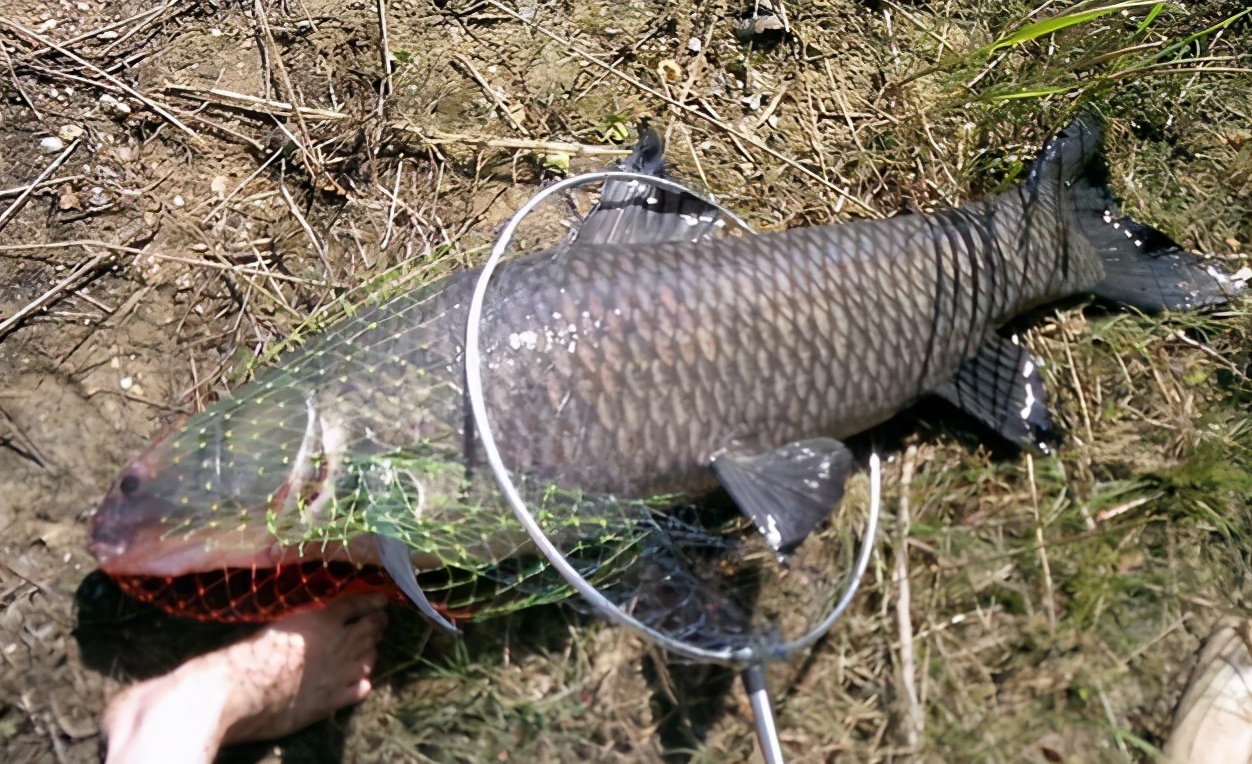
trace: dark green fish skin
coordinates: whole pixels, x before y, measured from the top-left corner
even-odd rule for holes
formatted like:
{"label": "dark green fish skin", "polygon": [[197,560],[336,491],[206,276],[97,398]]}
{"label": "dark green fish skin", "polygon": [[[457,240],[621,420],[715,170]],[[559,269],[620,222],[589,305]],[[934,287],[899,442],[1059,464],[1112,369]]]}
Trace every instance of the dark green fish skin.
{"label": "dark green fish skin", "polygon": [[[845,438],[883,421],[945,383],[1005,322],[1039,305],[1096,288],[1105,275],[1097,238],[1080,231],[1069,186],[1099,138],[1089,130],[1070,143],[1052,141],[1028,181],[1006,192],[946,211],[694,243],[580,246],[505,263],[493,279],[482,326],[484,385],[496,437],[511,468],[540,482],[622,497],[706,493],[718,484],[709,463],[726,452],[761,453],[810,438]],[[290,360],[189,421],[187,426],[130,467],[93,519],[94,547],[104,566],[126,560],[134,537],[156,523],[167,533],[236,534],[234,544],[246,549],[260,511],[298,512],[312,525],[352,459],[424,445],[479,466],[463,384],[465,322],[477,270],[461,273],[373,308],[317,339]],[[483,491],[491,491],[485,466],[475,477]],[[426,495],[457,489],[427,484]]]}

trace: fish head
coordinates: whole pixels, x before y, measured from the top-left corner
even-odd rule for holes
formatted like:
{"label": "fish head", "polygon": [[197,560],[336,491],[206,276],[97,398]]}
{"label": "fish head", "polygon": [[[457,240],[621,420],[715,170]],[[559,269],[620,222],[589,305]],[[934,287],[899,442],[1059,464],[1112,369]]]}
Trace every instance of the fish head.
{"label": "fish head", "polygon": [[282,427],[231,421],[229,411],[211,409],[196,416],[126,466],[88,522],[92,549],[105,573],[127,575],[174,576],[193,571],[227,567],[269,566],[281,552],[279,540],[272,531],[275,508],[282,510],[287,485],[295,471],[294,460],[281,449],[286,444],[294,454],[301,446],[300,436],[292,436],[288,445]]}

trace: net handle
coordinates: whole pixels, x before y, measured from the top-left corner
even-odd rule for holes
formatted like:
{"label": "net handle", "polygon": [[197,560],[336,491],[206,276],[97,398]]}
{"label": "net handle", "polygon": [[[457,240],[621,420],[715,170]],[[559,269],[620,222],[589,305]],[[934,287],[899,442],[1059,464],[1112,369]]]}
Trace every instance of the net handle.
{"label": "net handle", "polygon": [[544,200],[566,189],[612,180],[633,181],[692,196],[712,206],[747,233],[754,230],[739,216],[715,200],[709,199],[674,181],[633,172],[612,170],[586,173],[564,179],[540,191],[516,212],[504,227],[480,273],[470,305],[467,319],[465,353],[466,384],[475,425],[492,471],[512,510],[536,546],[567,582],[603,616],[614,624],[635,630],[669,652],[696,662],[735,665],[761,663],[768,659],[783,659],[811,645],[830,629],[850,604],[867,567],[877,528],[880,499],[880,466],[877,453],[870,456],[871,488],[870,509],[855,568],[836,607],[810,632],[795,640],[770,647],[707,649],[671,637],[640,621],[613,603],[575,569],[543,531],[527,507],[504,464],[488,419],[483,388],[480,346],[480,326],[487,288],[492,277],[522,221]]}

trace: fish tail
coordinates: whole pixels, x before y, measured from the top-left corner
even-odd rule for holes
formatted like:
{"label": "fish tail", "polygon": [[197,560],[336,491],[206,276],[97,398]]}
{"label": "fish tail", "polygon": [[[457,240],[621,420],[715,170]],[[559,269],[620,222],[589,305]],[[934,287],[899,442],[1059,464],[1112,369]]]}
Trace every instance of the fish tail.
{"label": "fish tail", "polygon": [[1103,266],[1104,278],[1091,290],[1098,298],[1148,312],[1193,310],[1226,303],[1236,287],[1215,268],[1207,267],[1199,256],[1184,249],[1163,232],[1122,214],[1108,184],[1108,173],[1100,147],[1103,124],[1099,115],[1091,112],[1077,118],[1047,143],[1042,154],[1031,170],[1030,182],[1058,200],[1061,214],[1068,219],[1070,233],[1089,245]]}

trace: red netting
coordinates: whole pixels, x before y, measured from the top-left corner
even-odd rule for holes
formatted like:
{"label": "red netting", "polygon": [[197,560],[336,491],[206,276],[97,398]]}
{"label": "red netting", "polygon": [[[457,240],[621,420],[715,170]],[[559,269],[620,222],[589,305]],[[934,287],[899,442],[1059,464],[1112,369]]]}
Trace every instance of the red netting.
{"label": "red netting", "polygon": [[[112,576],[120,588],[135,599],[157,606],[174,615],[200,620],[224,622],[267,622],[296,611],[319,608],[341,595],[377,591],[386,592],[394,602],[407,604],[407,600],[384,571],[374,566],[359,567],[349,562],[310,560],[271,568],[232,568],[167,577],[135,576]],[[449,619],[464,618],[466,614],[448,612],[437,603],[431,603]]]}

